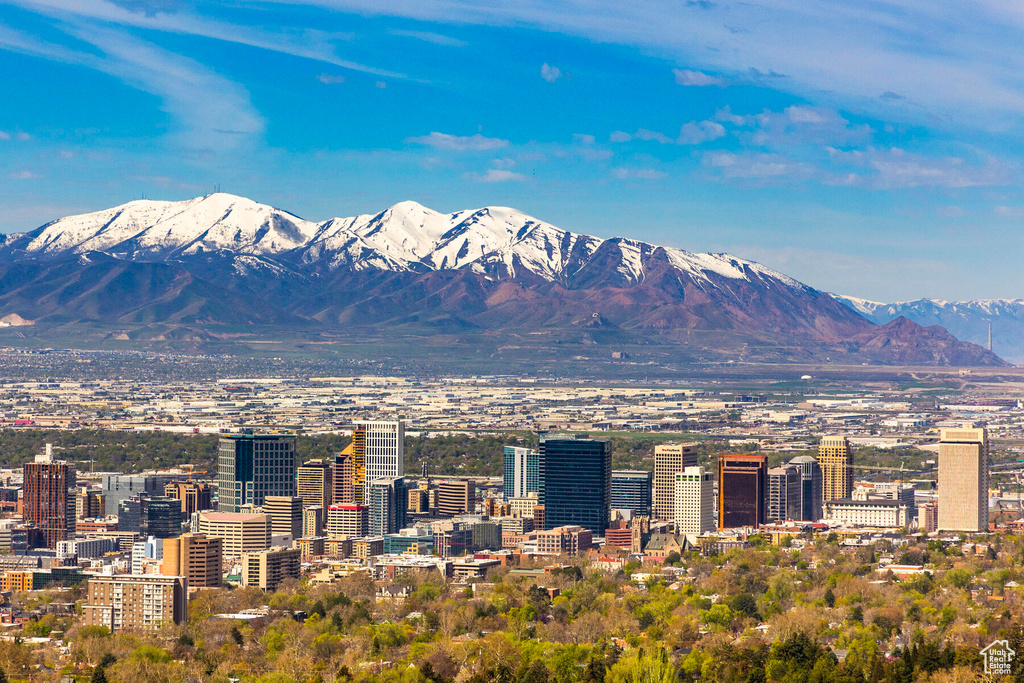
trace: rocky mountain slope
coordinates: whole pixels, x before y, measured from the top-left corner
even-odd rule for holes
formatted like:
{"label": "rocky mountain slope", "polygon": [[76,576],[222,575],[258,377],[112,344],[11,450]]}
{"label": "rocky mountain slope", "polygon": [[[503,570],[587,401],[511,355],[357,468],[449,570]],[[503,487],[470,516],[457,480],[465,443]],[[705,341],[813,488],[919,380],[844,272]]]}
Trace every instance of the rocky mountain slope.
{"label": "rocky mountain slope", "polygon": [[760,264],[726,254],[699,254],[619,237],[603,239],[563,230],[510,208],[494,207],[443,215],[413,202],[403,202],[376,214],[314,222],[241,197],[220,193],[181,202],[138,201],[98,212],[62,218],[29,233],[7,236],[0,244],[0,316],[13,313],[41,324],[141,325],[166,324],[206,329],[229,326],[346,331],[397,330],[416,335],[469,333],[491,335],[551,333],[567,341],[677,345],[742,359],[804,360],[836,356],[835,361],[922,364],[997,365],[1003,361],[984,350],[910,323],[880,327],[830,296]]}
{"label": "rocky mountain slope", "polygon": [[948,301],[933,299],[920,299],[906,302],[884,303],[846,296],[834,295],[837,299],[876,323],[882,325],[901,316],[923,325],[939,325],[946,329],[958,339],[987,347],[990,324],[993,351],[1002,357],[1016,364],[1024,363],[1024,299],[990,299],[959,301]]}

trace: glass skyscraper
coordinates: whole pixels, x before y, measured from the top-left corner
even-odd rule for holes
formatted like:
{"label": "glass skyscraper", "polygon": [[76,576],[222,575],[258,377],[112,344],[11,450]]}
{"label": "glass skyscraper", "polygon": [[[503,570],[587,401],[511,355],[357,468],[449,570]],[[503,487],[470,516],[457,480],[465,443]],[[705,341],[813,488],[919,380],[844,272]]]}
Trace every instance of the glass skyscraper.
{"label": "glass skyscraper", "polygon": [[369,513],[369,525],[368,536],[382,536],[389,534],[396,533],[406,526],[407,520],[408,494],[405,479],[400,477],[391,479],[380,479],[370,482],[369,489],[370,508]]}
{"label": "glass skyscraper", "polygon": [[568,525],[578,525],[601,535],[608,528],[611,503],[611,448],[608,442],[589,439],[584,434],[573,437],[541,436],[539,451],[539,504],[544,506],[545,529]]}
{"label": "glass skyscraper", "polygon": [[255,434],[224,434],[220,441],[218,455],[218,512],[239,512],[244,505],[262,506],[266,496],[296,496],[296,474],[299,461],[295,446],[295,435]]}
{"label": "glass skyscraper", "polygon": [[539,493],[539,453],[529,448],[512,446],[504,446],[504,495],[505,499],[526,497],[530,493]]}
{"label": "glass skyscraper", "polygon": [[648,471],[620,470],[613,470],[611,476],[611,510],[629,510],[633,516],[650,516],[652,504],[652,473]]}

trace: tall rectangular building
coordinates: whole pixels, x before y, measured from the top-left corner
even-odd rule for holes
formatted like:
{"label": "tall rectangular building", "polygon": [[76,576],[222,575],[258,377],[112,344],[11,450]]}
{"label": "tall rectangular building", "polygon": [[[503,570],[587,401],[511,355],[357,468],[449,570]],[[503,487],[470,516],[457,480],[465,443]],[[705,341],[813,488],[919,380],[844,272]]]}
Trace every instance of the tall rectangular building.
{"label": "tall rectangular building", "polygon": [[265,591],[274,591],[285,579],[299,579],[301,575],[301,551],[297,548],[273,548],[253,553],[244,553],[241,558],[242,572],[242,585],[257,587]]}
{"label": "tall rectangular building", "polygon": [[655,459],[653,479],[653,518],[671,521],[674,515],[675,482],[674,475],[687,467],[700,465],[696,442],[684,444],[664,444],[655,446]]}
{"label": "tall rectangular building", "polygon": [[719,456],[718,465],[719,481],[718,522],[719,529],[746,527],[758,527],[766,522],[767,482],[767,465],[766,456],[754,454],[724,454]]}
{"label": "tall rectangular building", "polygon": [[325,526],[327,509],[319,506],[310,506],[303,509],[302,538],[309,538],[322,536]]}
{"label": "tall rectangular building", "polygon": [[545,435],[540,437],[540,470],[539,505],[544,508],[544,529],[577,525],[600,535],[608,528],[611,502],[611,448],[608,442],[589,439],[585,434],[574,437]]}
{"label": "tall rectangular building", "polygon": [[87,594],[83,608],[83,624],[90,626],[105,626],[114,633],[126,629],[156,629],[164,625],[181,624],[187,622],[187,579],[183,576],[143,575],[120,575],[110,576],[93,575],[88,579]]}
{"label": "tall rectangular building", "polygon": [[[364,501],[368,501],[371,484],[378,480],[393,480],[404,476],[404,421],[360,421],[355,423],[353,434],[353,452],[355,456],[355,475],[353,479],[353,488],[362,486],[364,490]],[[363,460],[363,473],[360,473],[360,452]]]}
{"label": "tall rectangular building", "polygon": [[789,461],[789,465],[797,468],[799,476],[799,500],[797,516],[792,518],[800,521],[817,522],[823,518],[823,474],[818,462],[811,456],[798,456]]}
{"label": "tall rectangular building", "polygon": [[297,495],[303,500],[303,507],[319,506],[325,509],[332,503],[333,467],[329,461],[321,459],[309,460],[297,469]]}
{"label": "tall rectangular building", "polygon": [[184,481],[186,482],[171,482],[165,485],[164,495],[180,501],[183,518],[189,519],[194,512],[212,509],[212,488],[208,483],[200,482]]}
{"label": "tall rectangular building", "polygon": [[530,448],[511,446],[504,446],[504,500],[526,497],[528,493],[537,493],[539,489],[539,453]]}
{"label": "tall rectangular building", "polygon": [[267,496],[296,496],[296,471],[299,463],[295,445],[295,436],[271,434],[227,434],[220,439],[218,454],[218,511],[231,513],[238,512],[246,505],[262,506]]}
{"label": "tall rectangular building", "polygon": [[476,494],[475,483],[471,480],[455,480],[453,481],[442,481],[438,486],[438,514],[445,516],[452,516],[475,512]]}
{"label": "tall rectangular building", "polygon": [[783,522],[789,520],[797,520],[800,513],[800,473],[797,467],[793,465],[785,465],[768,469],[768,498],[766,514],[769,521]]}
{"label": "tall rectangular building", "polygon": [[288,534],[293,539],[301,538],[302,532],[302,510],[303,500],[296,496],[266,496],[262,508],[264,513],[270,517],[272,534]]}
{"label": "tall rectangular building", "polygon": [[219,538],[209,538],[201,534],[187,533],[177,538],[163,539],[163,560],[161,573],[166,576],[183,576],[187,578],[189,586],[195,588],[218,588],[222,586],[223,563],[223,540]]}
{"label": "tall rectangular building", "polygon": [[819,456],[818,461],[822,471],[823,487],[823,500],[829,500],[847,499],[852,497],[854,479],[853,466],[853,458],[848,439],[844,436],[826,436],[821,439],[819,446]]}
{"label": "tall rectangular building", "polygon": [[381,536],[392,533],[396,533],[406,526],[407,520],[408,501],[406,484],[404,478],[400,477],[392,479],[379,479],[371,482],[368,493],[369,505],[369,527],[368,534],[372,536]]}
{"label": "tall rectangular building", "polygon": [[106,515],[119,515],[120,501],[130,498],[138,497],[142,495],[157,496],[167,495],[166,488],[168,484],[187,478],[187,475],[156,474],[137,475],[115,474],[103,475],[102,482]]}
{"label": "tall rectangular building", "polygon": [[73,463],[52,459],[52,446],[47,444],[45,453],[36,455],[33,462],[23,464],[23,517],[25,521],[33,523],[40,532],[47,548],[56,548],[57,543],[74,537],[76,518],[75,489],[76,485],[76,471]]}
{"label": "tall rectangular building", "polygon": [[675,475],[675,492],[674,519],[676,534],[698,535],[714,530],[714,483],[712,474],[700,466],[690,466]]}
{"label": "tall rectangular building", "polygon": [[647,471],[623,470],[613,470],[611,476],[611,510],[629,510],[633,517],[640,516],[650,516],[652,504],[652,473]]}
{"label": "tall rectangular building", "polygon": [[137,533],[143,538],[151,536],[161,539],[177,537],[182,531],[181,506],[180,501],[166,496],[142,496],[121,500],[118,514],[118,530]]}
{"label": "tall rectangular building", "polygon": [[[332,484],[333,493],[332,498],[332,504],[362,504],[364,491],[361,487],[356,491],[355,481],[357,477],[355,449],[356,445],[354,433],[352,443],[335,455]],[[361,438],[360,443],[359,477],[362,482],[365,478],[365,457],[363,440]]]}
{"label": "tall rectangular building", "polygon": [[989,448],[986,428],[950,428],[940,430],[938,461],[938,531],[983,532],[988,530],[989,518],[988,494],[989,474]]}
{"label": "tall rectangular building", "polygon": [[199,513],[198,532],[208,537],[223,539],[223,552],[225,557],[239,557],[244,552],[257,552],[270,547],[271,533],[271,525],[269,516],[265,514],[253,514],[206,512]]}
{"label": "tall rectangular building", "polygon": [[333,505],[328,508],[326,526],[328,536],[333,539],[344,539],[361,537],[367,535],[369,526],[369,507],[353,504],[345,504],[343,505]]}

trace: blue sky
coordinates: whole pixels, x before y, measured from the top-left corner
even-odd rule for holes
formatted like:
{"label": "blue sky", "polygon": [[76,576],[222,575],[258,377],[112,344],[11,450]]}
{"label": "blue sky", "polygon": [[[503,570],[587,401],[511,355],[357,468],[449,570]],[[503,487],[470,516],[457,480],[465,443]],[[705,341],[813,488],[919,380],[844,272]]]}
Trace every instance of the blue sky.
{"label": "blue sky", "polygon": [[645,2],[504,0],[231,0],[8,0],[0,9],[0,232],[27,231],[62,215],[104,208],[138,198],[183,199],[220,189],[279,206],[311,220],[373,212],[408,198],[445,212],[491,204],[512,206],[564,228],[602,236],[622,235],[696,251],[727,251],[760,261],[821,289],[886,301],[926,297],[953,299],[1024,296],[1020,271],[1024,142],[1024,6],[1005,0],[953,3],[899,2],[652,0]]}

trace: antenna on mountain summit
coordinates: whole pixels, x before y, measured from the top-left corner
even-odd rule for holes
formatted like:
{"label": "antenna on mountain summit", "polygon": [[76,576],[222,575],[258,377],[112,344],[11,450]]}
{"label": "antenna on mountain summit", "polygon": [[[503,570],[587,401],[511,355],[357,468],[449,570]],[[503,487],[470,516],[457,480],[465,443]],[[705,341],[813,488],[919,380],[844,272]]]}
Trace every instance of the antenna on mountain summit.
{"label": "antenna on mountain summit", "polygon": [[220,190],[220,185],[221,184],[217,183],[214,186],[214,193],[220,193],[221,189]]}
{"label": "antenna on mountain summit", "polygon": [[988,324],[988,340],[987,349],[990,353],[992,350],[992,325],[990,321]]}

